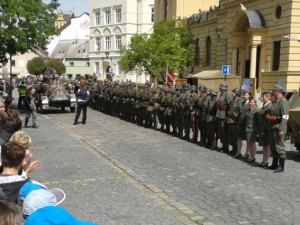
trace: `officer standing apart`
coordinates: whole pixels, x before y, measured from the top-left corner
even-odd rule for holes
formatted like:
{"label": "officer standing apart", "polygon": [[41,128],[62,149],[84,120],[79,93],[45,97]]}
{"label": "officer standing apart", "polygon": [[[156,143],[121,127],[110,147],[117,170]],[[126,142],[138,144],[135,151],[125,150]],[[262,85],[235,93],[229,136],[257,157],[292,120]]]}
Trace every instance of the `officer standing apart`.
{"label": "officer standing apart", "polygon": [[20,110],[22,102],[24,102],[27,91],[27,87],[25,85],[23,81],[22,81],[19,87],[18,88],[19,97],[18,102],[18,110]]}
{"label": "officer standing apart", "polygon": [[83,113],[82,120],[82,124],[84,124],[86,123],[87,111],[88,102],[90,93],[86,84],[82,83],[78,91],[77,100],[77,104],[76,113],[73,125],[77,125],[78,120],[82,110]]}
{"label": "officer standing apart", "polygon": [[[268,168],[276,172],[283,172],[284,170],[286,154],[285,147],[285,135],[287,131],[287,124],[289,117],[289,103],[282,94],[286,92],[283,87],[279,85],[275,85],[273,89],[272,88],[272,93],[275,99],[271,108],[271,114],[267,114],[266,117],[270,122],[271,130],[271,141],[270,146],[273,158],[272,165]],[[279,166],[277,165],[279,160]]]}
{"label": "officer standing apart", "polygon": [[28,123],[31,116],[32,114],[32,128],[38,128],[36,124],[37,109],[36,105],[35,92],[36,91],[34,87],[31,87],[25,97],[25,104],[26,110],[25,127],[27,128]]}
{"label": "officer standing apart", "polygon": [[219,85],[219,87],[220,95],[217,101],[217,111],[216,115],[217,121],[217,135],[219,139],[220,139],[222,144],[222,149],[221,147],[220,152],[227,153],[228,151],[228,139],[227,134],[228,134],[226,118],[227,116],[228,107],[230,104],[232,100],[232,95],[227,93],[228,89],[228,85],[225,83],[223,83]]}

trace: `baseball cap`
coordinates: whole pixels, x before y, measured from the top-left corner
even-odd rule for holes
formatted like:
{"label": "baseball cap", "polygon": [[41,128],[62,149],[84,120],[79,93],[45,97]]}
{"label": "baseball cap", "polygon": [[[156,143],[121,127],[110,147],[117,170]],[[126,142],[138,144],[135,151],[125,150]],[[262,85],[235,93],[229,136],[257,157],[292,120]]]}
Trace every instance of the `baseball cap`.
{"label": "baseball cap", "polygon": [[65,209],[60,207],[52,206],[48,206],[38,210],[29,216],[25,223],[25,225],[73,225],[96,225],[98,224],[81,221],[78,220]]}
{"label": "baseball cap", "polygon": [[25,198],[31,191],[36,190],[43,189],[47,190],[47,188],[42,184],[36,181],[30,180],[32,181],[29,181],[22,186],[19,192],[19,201],[22,202],[23,202]]}
{"label": "baseball cap", "polygon": [[61,203],[65,198],[65,194],[61,189],[56,188],[49,190],[43,189],[39,189],[31,191],[25,198],[23,204],[23,215],[26,216],[30,215],[33,213],[37,210],[42,208],[46,206],[55,206]]}

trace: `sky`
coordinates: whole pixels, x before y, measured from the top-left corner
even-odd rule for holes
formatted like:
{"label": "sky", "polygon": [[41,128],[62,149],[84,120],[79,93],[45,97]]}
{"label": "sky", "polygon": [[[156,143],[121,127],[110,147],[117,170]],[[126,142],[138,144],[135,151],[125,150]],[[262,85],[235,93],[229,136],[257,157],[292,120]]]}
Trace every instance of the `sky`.
{"label": "sky", "polygon": [[[60,2],[60,7],[57,9],[59,10],[61,9],[62,11],[67,13],[70,11],[74,11],[75,15],[75,16],[79,16],[83,13],[85,12],[89,13],[89,0],[58,0],[59,4]],[[43,0],[44,3],[48,3],[52,0]]]}

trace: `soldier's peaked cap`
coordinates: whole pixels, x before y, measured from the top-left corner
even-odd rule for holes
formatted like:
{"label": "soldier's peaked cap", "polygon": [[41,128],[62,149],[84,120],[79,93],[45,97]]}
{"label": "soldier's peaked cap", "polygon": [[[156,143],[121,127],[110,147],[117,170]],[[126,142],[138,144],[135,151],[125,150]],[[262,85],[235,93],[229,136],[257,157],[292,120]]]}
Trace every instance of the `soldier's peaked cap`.
{"label": "soldier's peaked cap", "polygon": [[195,85],[191,85],[190,89],[194,91],[197,91],[197,87]]}
{"label": "soldier's peaked cap", "polygon": [[205,91],[206,89],[207,88],[203,85],[200,85],[199,88],[200,91]]}
{"label": "soldier's peaked cap", "polygon": [[228,85],[225,83],[221,83],[219,86],[220,89],[224,90],[228,90]]}
{"label": "soldier's peaked cap", "polygon": [[189,85],[188,84],[184,84],[183,87],[184,91],[185,90],[189,89]]}
{"label": "soldier's peaked cap", "polygon": [[240,96],[241,94],[241,90],[239,88],[235,88],[231,91],[234,93]]}
{"label": "soldier's peaked cap", "polygon": [[285,93],[286,91],[287,90],[280,85],[275,85],[272,89],[272,91],[279,91],[281,93]]}

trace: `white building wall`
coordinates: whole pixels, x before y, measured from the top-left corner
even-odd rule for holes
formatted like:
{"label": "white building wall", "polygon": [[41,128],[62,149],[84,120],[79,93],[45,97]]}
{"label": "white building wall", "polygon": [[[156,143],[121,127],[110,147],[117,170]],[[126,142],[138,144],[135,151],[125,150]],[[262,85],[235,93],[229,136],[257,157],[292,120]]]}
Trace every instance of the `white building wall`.
{"label": "white building wall", "polygon": [[47,50],[49,55],[51,55],[55,47],[60,40],[89,40],[90,38],[90,18],[88,14],[84,12],[81,16],[77,17],[71,19],[71,24],[63,30],[61,32],[59,36],[54,36],[51,38],[52,40],[47,46]]}
{"label": "white building wall", "polygon": [[[121,58],[119,49],[116,48],[116,37],[121,35],[122,45],[128,45],[132,36],[138,33],[151,33],[153,25],[151,21],[151,7],[154,6],[154,0],[147,0],[143,1],[139,0],[134,1],[124,0],[89,0],[90,8],[90,20],[91,24],[90,29],[90,49],[91,69],[91,73],[96,73],[96,65],[99,65],[99,74],[97,74],[101,80],[106,79],[108,72],[114,72],[114,80],[130,80],[135,81],[137,77],[135,72],[127,74],[121,73],[119,67]],[[120,23],[117,23],[116,18],[116,9],[121,8],[122,14],[121,13],[122,19]],[[106,25],[106,18],[105,11],[110,9],[111,13],[111,23]],[[111,43],[111,49],[106,49],[105,37],[110,37]],[[96,13],[100,13],[100,23],[96,25]],[[96,43],[100,38],[100,49]],[[145,82],[146,78],[141,78],[139,82]]]}

